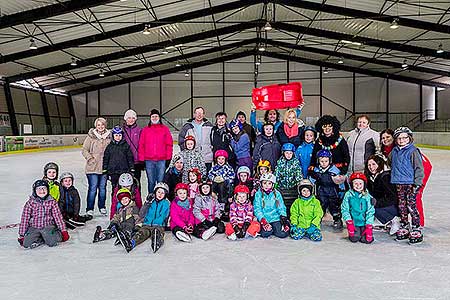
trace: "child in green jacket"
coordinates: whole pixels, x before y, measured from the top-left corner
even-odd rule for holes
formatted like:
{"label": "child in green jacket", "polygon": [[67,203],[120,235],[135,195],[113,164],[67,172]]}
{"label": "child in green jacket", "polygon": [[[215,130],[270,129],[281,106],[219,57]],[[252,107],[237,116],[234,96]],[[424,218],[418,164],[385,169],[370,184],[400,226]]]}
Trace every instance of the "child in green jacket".
{"label": "child in green jacket", "polygon": [[293,239],[298,240],[308,236],[312,241],[322,241],[322,236],[320,228],[321,220],[323,216],[323,211],[320,202],[313,194],[313,185],[310,180],[304,179],[299,182],[298,189],[299,197],[294,202],[291,207],[290,212],[291,230],[290,234]]}
{"label": "child in green jacket", "polygon": [[366,187],[367,185],[367,177],[362,173],[355,172],[350,177],[350,181],[351,189],[346,192],[341,207],[342,215],[346,223],[350,241],[354,243],[358,241],[369,244],[373,242],[373,226],[375,210],[374,205],[374,199],[368,192]]}

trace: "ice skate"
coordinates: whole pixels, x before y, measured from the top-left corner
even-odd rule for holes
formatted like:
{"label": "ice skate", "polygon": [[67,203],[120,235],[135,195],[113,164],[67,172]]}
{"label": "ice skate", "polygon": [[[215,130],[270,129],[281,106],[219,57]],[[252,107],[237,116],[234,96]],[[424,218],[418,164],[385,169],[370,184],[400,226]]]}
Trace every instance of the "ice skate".
{"label": "ice skate", "polygon": [[94,234],[93,243],[99,242],[101,239],[102,227],[97,225],[96,230]]}
{"label": "ice skate", "polygon": [[190,235],[182,231],[177,231],[176,234],[175,233],[177,239],[183,242],[190,242],[191,240],[191,239]]}
{"label": "ice skate", "polygon": [[129,236],[128,233],[119,229],[115,231],[120,242],[127,252],[130,252],[134,247],[135,246]]}
{"label": "ice skate", "polygon": [[29,248],[30,249],[38,248],[39,247],[45,243],[43,242],[35,242],[31,244]]}
{"label": "ice skate", "polygon": [[401,241],[399,240],[404,240],[409,238],[409,230],[405,227],[401,227],[396,233],[396,240]]}
{"label": "ice skate", "polygon": [[418,244],[422,242],[423,240],[423,235],[421,230],[417,228],[415,230],[414,228],[410,234],[409,239],[409,244]]}
{"label": "ice skate", "polygon": [[151,246],[153,253],[157,252],[159,249],[164,243],[164,237],[158,229],[154,229]]}
{"label": "ice skate", "polygon": [[340,217],[339,219],[335,219],[332,226],[333,226],[333,229],[337,231],[342,231],[343,229],[343,223]]}
{"label": "ice skate", "polygon": [[393,218],[390,223],[391,223],[390,226],[391,226],[389,232],[390,235],[393,235],[397,233],[401,226],[400,222],[400,218],[396,216],[396,217]]}
{"label": "ice skate", "polygon": [[206,241],[207,240],[211,238],[216,232],[217,231],[217,227],[213,226],[212,227],[203,232],[202,237],[202,239]]}
{"label": "ice skate", "polygon": [[70,229],[72,230],[76,228],[76,226],[71,223],[67,220],[63,221],[65,222],[66,228]]}
{"label": "ice skate", "polygon": [[70,219],[66,221],[66,223],[70,223],[72,225],[77,227],[84,226],[85,224],[85,222],[77,221],[72,218],[68,218]]}
{"label": "ice skate", "polygon": [[231,235],[227,236],[228,239],[233,241],[237,240],[237,237],[235,233],[233,232]]}

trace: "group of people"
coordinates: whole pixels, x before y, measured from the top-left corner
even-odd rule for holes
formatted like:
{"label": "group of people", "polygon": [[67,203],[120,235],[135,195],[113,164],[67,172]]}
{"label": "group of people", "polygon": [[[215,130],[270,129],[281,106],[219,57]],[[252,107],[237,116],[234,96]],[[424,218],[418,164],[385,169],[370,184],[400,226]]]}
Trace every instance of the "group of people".
{"label": "group of people", "polygon": [[[112,187],[109,227],[96,227],[93,242],[114,238],[129,252],[150,237],[153,251],[157,251],[163,244],[165,231],[170,230],[179,241],[190,242],[192,236],[205,240],[223,232],[231,240],[274,236],[284,238],[322,240],[321,222],[328,210],[333,219],[332,227],[336,232],[343,231],[345,221],[350,242],[372,243],[375,218],[380,222],[375,226],[388,232],[399,240],[407,239],[412,244],[422,242],[424,222],[421,195],[431,170],[429,160],[414,146],[413,132],[408,128],[387,129],[379,133],[370,128],[370,118],[366,115],[357,117],[357,126],[345,139],[340,130],[340,123],[336,117],[328,115],[321,116],[314,126],[306,126],[300,118],[302,106],[285,111],[282,121],[278,110],[266,110],[263,122],[257,121],[255,108],[251,112],[249,125],[246,120],[246,114],[241,111],[231,121],[225,112],[216,113],[214,125],[205,118],[204,107],[195,107],[194,116],[181,129],[178,135],[179,153],[173,154],[173,139],[169,128],[162,123],[160,111],[151,110],[149,125],[142,129],[136,124],[137,114],[132,109],[125,112],[123,125],[108,130],[105,118],[97,118],[84,143],[82,153],[86,160],[86,171],[88,186],[86,215],[80,215],[80,196],[73,184],[73,174],[63,172],[58,183],[58,165],[49,162],[44,168],[44,178],[34,183],[31,196],[24,208],[19,231],[19,243],[29,249],[45,243],[51,247],[70,238],[66,228],[74,229],[93,218],[95,201],[98,191],[98,207],[101,214],[106,215],[106,183],[110,180]],[[141,174],[144,169],[147,175],[147,197],[142,202],[141,191]]]}

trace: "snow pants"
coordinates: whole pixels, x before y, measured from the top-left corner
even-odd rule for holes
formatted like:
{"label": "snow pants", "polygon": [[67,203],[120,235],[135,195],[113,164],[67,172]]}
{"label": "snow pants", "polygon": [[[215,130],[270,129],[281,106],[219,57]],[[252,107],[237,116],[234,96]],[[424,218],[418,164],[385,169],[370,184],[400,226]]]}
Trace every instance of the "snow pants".
{"label": "snow pants", "polygon": [[271,230],[268,231],[264,230],[263,226],[261,224],[261,229],[260,231],[261,237],[266,238],[272,235],[275,235],[276,237],[283,238],[287,238],[285,237],[289,236],[289,231],[286,232],[282,230],[282,226],[280,221],[278,221],[270,223],[272,227]]}
{"label": "snow pants", "polygon": [[143,225],[132,237],[133,240],[135,240],[136,246],[142,243],[149,238],[152,239],[153,237],[154,231],[155,229],[160,231],[161,235],[164,236],[164,227],[160,226],[155,226]]}
{"label": "snow pants", "polygon": [[304,237],[308,237],[309,238],[313,241],[320,241],[322,240],[322,236],[321,232],[319,228],[315,228],[315,229],[309,233],[307,229],[299,227],[298,227],[294,225],[292,226],[291,227],[290,234],[292,238],[296,240],[303,239]]}
{"label": "snow pants", "polygon": [[39,229],[32,227],[29,228],[24,237],[23,247],[28,248],[35,243],[40,244],[44,244],[44,243],[50,247],[53,247],[57,245],[57,243],[62,241],[61,231],[54,225],[50,225],[41,229]]}
{"label": "snow pants", "polygon": [[402,226],[408,224],[408,212],[411,216],[411,221],[412,227],[420,227],[420,216],[416,204],[416,193],[414,193],[414,186],[411,184],[399,184],[395,187],[397,188],[397,193],[400,217]]}

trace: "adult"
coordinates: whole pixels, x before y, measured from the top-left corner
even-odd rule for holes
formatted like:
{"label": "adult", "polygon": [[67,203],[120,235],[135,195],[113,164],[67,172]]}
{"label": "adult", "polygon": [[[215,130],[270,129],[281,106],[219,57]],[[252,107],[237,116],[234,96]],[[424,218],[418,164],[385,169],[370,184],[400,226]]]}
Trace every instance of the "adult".
{"label": "adult", "polygon": [[259,161],[264,160],[269,161],[273,171],[277,164],[278,158],[279,160],[281,150],[281,146],[274,134],[274,125],[271,123],[266,123],[262,128],[262,132],[257,138],[255,148],[253,154],[253,166],[258,166]]}
{"label": "adult", "polygon": [[315,126],[319,136],[314,146],[310,164],[314,167],[318,166],[316,154],[322,149],[330,151],[332,155],[332,162],[340,171],[341,175],[347,174],[349,164],[350,160],[348,144],[340,132],[340,127],[341,125],[338,119],[334,116],[324,115],[317,121]]}
{"label": "adult", "polygon": [[295,148],[299,147],[302,141],[302,137],[301,137],[304,125],[303,121],[297,119],[296,112],[294,109],[288,109],[285,113],[282,123],[276,132],[276,135],[279,141],[282,146],[288,143],[294,144]]}
{"label": "adult", "polygon": [[390,225],[390,235],[394,235],[400,227],[400,220],[398,216],[398,201],[396,193],[396,189],[394,185],[390,183],[391,179],[391,172],[385,168],[385,162],[384,158],[378,155],[371,155],[366,162],[365,171],[366,176],[368,179],[368,190],[371,196],[375,198],[376,201],[375,206],[375,217],[383,224]]}
{"label": "adult", "polygon": [[179,133],[178,140],[178,144],[183,151],[185,147],[184,141],[187,136],[191,135],[195,137],[196,147],[199,148],[204,158],[207,170],[210,170],[212,165],[213,159],[213,154],[210,137],[213,124],[204,117],[205,113],[203,107],[198,107],[194,109],[194,118],[188,120],[183,126]]}
{"label": "adult", "polygon": [[365,164],[370,156],[375,154],[379,147],[380,137],[379,133],[375,131],[370,128],[370,118],[366,115],[360,115],[357,119],[357,127],[348,134],[347,142],[349,147],[350,159],[350,164],[349,168],[350,172],[364,172]]}
{"label": "adult", "polygon": [[230,144],[231,138],[231,132],[227,125],[227,114],[224,112],[218,112],[215,116],[215,125],[212,127],[210,137],[210,142],[212,146],[212,153],[216,153],[217,150],[225,150],[228,154],[228,162],[231,166],[235,167],[235,157]]}
{"label": "adult", "polygon": [[[282,123],[280,120],[280,115],[279,111],[274,109],[265,111],[264,117],[264,121],[263,122],[259,121],[257,121],[256,116],[256,109],[253,103],[252,105],[250,117],[250,124],[256,129],[258,133],[262,133],[262,128],[265,123],[272,123],[274,126],[274,132],[276,132]],[[296,109],[297,118],[299,118],[302,110],[303,104],[299,105]]]}
{"label": "adult", "polygon": [[252,155],[253,151],[254,145],[256,141],[256,137],[257,137],[254,127],[246,122],[246,115],[243,111],[239,111],[236,115],[236,119],[242,124],[242,127],[245,132],[249,136],[250,140],[250,152]]}
{"label": "adult", "polygon": [[141,184],[140,180],[142,172],[145,168],[144,162],[137,160],[139,159],[138,154],[139,142],[140,136],[142,129],[137,123],[137,115],[135,111],[130,109],[125,112],[124,117],[124,122],[123,126],[124,136],[125,141],[128,143],[133,154],[134,160],[134,170],[133,175],[139,183],[139,188]]}
{"label": "adult", "polygon": [[111,134],[107,128],[107,123],[106,119],[99,117],[94,122],[94,128],[90,129],[83,144],[82,150],[82,154],[86,160],[85,172],[87,177],[88,182],[87,205],[86,211],[87,215],[92,216],[94,215],[94,210],[95,200],[98,190],[98,207],[101,214],[105,216],[107,212],[105,207],[106,197],[106,191],[107,175],[103,173],[103,168],[102,170],[104,152],[107,146],[111,141]]}
{"label": "adult", "polygon": [[387,158],[391,152],[395,145],[394,140],[394,132],[392,129],[388,128],[389,129],[384,129],[380,134],[380,150],[383,155]]}
{"label": "adult", "polygon": [[162,124],[160,112],[156,109],[152,109],[150,113],[150,121],[146,127],[142,130],[139,142],[138,155],[138,160],[145,162],[146,171],[148,183],[148,194],[153,193],[154,187],[157,182],[162,182],[164,177],[166,161],[172,159],[173,145],[173,141],[172,136],[168,127]]}

